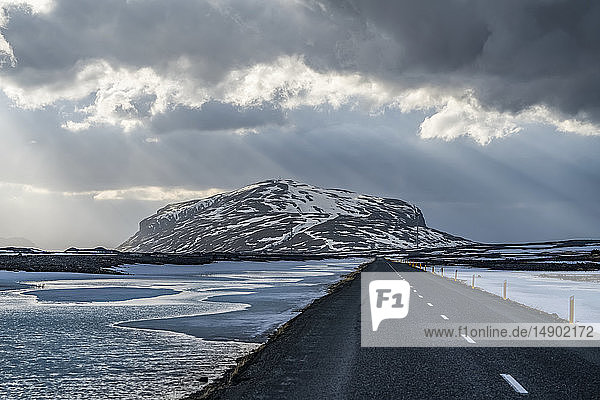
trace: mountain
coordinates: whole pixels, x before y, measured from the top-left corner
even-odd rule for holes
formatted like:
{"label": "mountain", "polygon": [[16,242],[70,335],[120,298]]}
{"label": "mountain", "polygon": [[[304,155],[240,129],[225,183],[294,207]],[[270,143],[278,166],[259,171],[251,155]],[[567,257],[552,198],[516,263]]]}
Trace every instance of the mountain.
{"label": "mountain", "polygon": [[415,245],[417,226],[419,231],[419,247],[439,247],[466,244],[470,241],[427,227],[421,211],[415,206],[401,200],[359,194],[341,189],[324,189],[290,180],[269,180],[247,186],[235,191],[215,195],[207,198],[168,205],[153,215],[141,221],[139,231],[117,248],[122,251],[157,252],[348,252],[376,250],[395,250],[399,248],[411,248]]}
{"label": "mountain", "polygon": [[17,237],[1,238],[0,236],[0,247],[20,247],[33,248],[37,247],[33,242],[25,238],[21,237]]}

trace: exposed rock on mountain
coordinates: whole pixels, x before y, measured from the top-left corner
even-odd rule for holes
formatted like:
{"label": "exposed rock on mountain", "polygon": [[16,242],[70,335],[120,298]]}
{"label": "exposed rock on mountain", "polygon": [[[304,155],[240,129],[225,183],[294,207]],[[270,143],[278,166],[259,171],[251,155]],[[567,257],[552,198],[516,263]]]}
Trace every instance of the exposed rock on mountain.
{"label": "exposed rock on mountain", "polygon": [[123,251],[158,252],[354,252],[374,250],[390,250],[415,247],[417,228],[419,247],[440,247],[471,243],[464,239],[427,227],[421,211],[416,207],[401,200],[376,197],[339,189],[324,189],[290,180],[269,180],[203,199],[168,205],[141,222],[139,232],[118,247]]}

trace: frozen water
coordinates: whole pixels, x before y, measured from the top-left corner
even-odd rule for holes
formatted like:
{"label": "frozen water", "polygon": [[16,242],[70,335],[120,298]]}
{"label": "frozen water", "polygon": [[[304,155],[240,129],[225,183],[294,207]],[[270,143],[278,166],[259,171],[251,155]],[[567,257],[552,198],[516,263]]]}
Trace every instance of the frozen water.
{"label": "frozen water", "polygon": [[152,398],[175,399],[202,388],[200,377],[216,378],[240,356],[252,350],[264,337],[265,332],[284,322],[313,299],[322,295],[328,285],[363,261],[355,260],[256,263],[250,262],[222,262],[201,266],[159,266],[139,265],[122,267],[129,275],[118,276],[58,273],[0,272],[0,398],[13,399],[99,398],[140,399]]}

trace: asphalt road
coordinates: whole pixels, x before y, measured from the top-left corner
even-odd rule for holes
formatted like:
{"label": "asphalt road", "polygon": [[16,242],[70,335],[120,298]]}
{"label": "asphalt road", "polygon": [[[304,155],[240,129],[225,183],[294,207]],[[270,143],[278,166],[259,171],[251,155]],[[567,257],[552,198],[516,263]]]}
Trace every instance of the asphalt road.
{"label": "asphalt road", "polygon": [[[319,300],[288,324],[283,333],[269,343],[239,370],[228,385],[209,394],[208,398],[221,399],[371,399],[406,399],[491,398],[600,399],[600,348],[514,347],[481,347],[483,343],[459,337],[462,347],[361,347],[361,295],[360,278],[346,283],[338,290]],[[407,265],[379,259],[367,267],[366,272],[396,272],[411,283],[410,313],[404,320],[383,320],[380,328],[383,333],[398,337],[413,332],[403,330],[425,322],[555,322],[552,317],[426,272],[421,272]]]}

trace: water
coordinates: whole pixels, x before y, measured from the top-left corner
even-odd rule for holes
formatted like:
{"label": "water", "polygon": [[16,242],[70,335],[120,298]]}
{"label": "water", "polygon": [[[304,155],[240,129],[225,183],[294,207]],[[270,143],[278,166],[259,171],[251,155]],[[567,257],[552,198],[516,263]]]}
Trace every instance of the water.
{"label": "water", "polygon": [[[362,260],[254,263],[246,262],[223,262],[202,266],[135,266],[123,267],[131,276],[107,276],[59,273],[0,273],[0,319],[0,399],[88,399],[103,398],[134,399],[155,398],[176,399],[203,387],[200,377],[217,378],[240,356],[249,352],[265,339],[265,334],[290,318],[302,307],[323,294],[326,287],[359,264]],[[24,287],[17,282],[35,286]]]}

